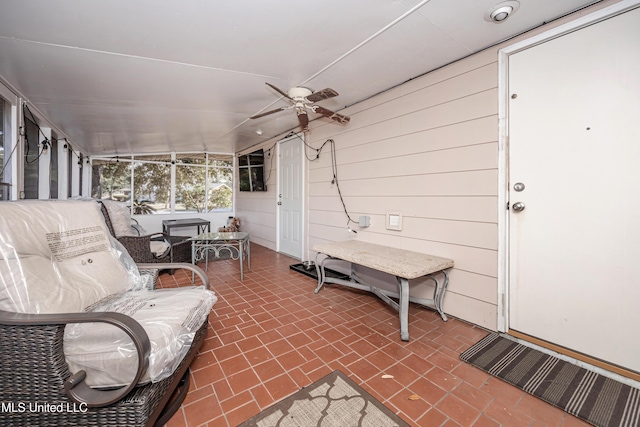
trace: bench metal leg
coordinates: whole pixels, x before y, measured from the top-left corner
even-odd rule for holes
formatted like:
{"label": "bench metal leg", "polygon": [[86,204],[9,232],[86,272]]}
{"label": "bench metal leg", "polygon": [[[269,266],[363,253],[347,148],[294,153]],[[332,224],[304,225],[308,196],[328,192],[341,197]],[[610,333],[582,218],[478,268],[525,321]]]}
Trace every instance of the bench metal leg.
{"label": "bench metal leg", "polygon": [[[443,321],[447,321],[448,319],[446,315],[443,310],[443,302],[449,279],[447,271],[445,270],[441,271],[444,276],[443,280],[442,285],[439,290],[439,294],[434,298],[434,304],[438,312],[442,316]],[[437,282],[436,280],[436,289],[438,289]]]}
{"label": "bench metal leg", "polygon": [[318,256],[316,256],[316,261],[315,263],[317,276],[318,278],[318,284],[314,292],[316,295],[320,291],[324,283],[324,276],[325,272],[324,267],[324,262],[329,258],[324,258],[319,264],[318,261]]}
{"label": "bench metal leg", "polygon": [[399,287],[399,308],[398,308],[400,324],[400,335],[402,341],[409,341],[408,320],[409,292],[409,284],[407,279],[399,277],[396,277]]}

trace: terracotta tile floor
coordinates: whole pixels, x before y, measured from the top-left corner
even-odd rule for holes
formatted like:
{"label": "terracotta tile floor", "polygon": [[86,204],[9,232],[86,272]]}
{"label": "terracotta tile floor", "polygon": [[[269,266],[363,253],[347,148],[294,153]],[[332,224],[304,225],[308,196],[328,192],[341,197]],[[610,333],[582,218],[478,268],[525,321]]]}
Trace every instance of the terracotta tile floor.
{"label": "terracotta tile floor", "polygon": [[[342,371],[411,425],[416,426],[538,427],[549,426],[586,426],[589,425],[459,360],[459,354],[487,334],[485,330],[453,318],[444,323],[432,310],[412,305],[410,309],[410,342],[402,342],[399,337],[399,324],[396,313],[374,295],[332,285],[314,295],[315,281],[288,268],[299,261],[252,243],[251,271],[245,271],[244,282],[240,282],[238,261],[227,260],[210,262],[208,274],[219,299],[211,315],[208,337],[192,367],[191,388],[183,406],[168,423],[169,427],[186,426],[233,427],[301,388],[337,369]],[[173,276],[161,274],[161,284],[166,287],[190,284],[190,274],[180,270]],[[382,374],[392,374],[394,379],[381,379]],[[419,395],[420,400],[408,400],[409,395]]]}

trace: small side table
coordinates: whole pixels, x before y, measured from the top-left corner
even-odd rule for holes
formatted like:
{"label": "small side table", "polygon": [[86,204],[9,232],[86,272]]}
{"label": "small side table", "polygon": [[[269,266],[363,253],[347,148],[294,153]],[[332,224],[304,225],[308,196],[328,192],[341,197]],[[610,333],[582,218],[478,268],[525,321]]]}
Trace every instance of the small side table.
{"label": "small side table", "polygon": [[162,220],[163,234],[170,236],[172,228],[189,227],[197,227],[197,234],[200,234],[204,232],[206,227],[207,232],[210,232],[210,221],[199,218],[187,218],[183,219]]}
{"label": "small side table", "polygon": [[[248,270],[250,270],[250,233],[242,232],[212,232],[207,233],[203,233],[191,238],[192,244],[192,262],[194,265],[199,261],[205,259],[206,265],[204,270],[208,270],[209,252],[213,252],[216,259],[220,258],[220,254],[227,250],[232,260],[239,260],[240,266],[240,277],[243,282],[243,270],[244,260],[246,256]],[[194,279],[194,275],[192,272],[192,283]]]}

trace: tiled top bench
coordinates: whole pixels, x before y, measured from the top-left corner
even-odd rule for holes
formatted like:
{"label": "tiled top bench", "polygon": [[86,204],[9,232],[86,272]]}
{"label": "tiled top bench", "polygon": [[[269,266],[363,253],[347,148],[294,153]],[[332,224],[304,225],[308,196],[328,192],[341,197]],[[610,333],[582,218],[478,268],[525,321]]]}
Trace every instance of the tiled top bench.
{"label": "tiled top bench", "polygon": [[[322,255],[326,255],[320,262],[316,262],[316,268],[318,272],[318,285],[314,293],[318,293],[325,283],[334,283],[372,292],[382,299],[388,304],[399,312],[401,340],[409,341],[408,322],[408,305],[409,301],[417,303],[437,310],[443,320],[447,320],[446,314],[442,310],[442,304],[448,281],[447,270],[454,266],[453,260],[396,248],[354,240],[346,241],[315,245],[312,249],[318,253],[317,260]],[[398,283],[399,292],[397,293],[375,287],[366,283],[355,274],[355,265],[359,265],[395,276]],[[425,276],[434,281],[435,286],[433,299],[423,299],[409,296],[409,280]],[[343,260],[351,263],[351,269],[350,280],[346,280],[324,276],[324,263],[331,259]],[[444,276],[441,284],[435,276],[440,273]],[[397,298],[399,302],[395,302],[391,297]]]}

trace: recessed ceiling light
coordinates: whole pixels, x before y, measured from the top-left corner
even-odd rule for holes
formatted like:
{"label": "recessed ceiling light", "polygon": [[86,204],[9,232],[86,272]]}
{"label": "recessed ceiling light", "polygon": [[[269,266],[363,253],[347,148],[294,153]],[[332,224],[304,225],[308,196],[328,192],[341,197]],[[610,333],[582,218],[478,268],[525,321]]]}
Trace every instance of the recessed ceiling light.
{"label": "recessed ceiling light", "polygon": [[493,21],[502,21],[506,19],[512,13],[513,9],[511,6],[503,6],[498,9],[493,11],[490,15]]}
{"label": "recessed ceiling light", "polygon": [[517,11],[520,5],[518,1],[507,1],[498,4],[492,7],[485,13],[484,18],[486,21],[494,23],[501,23],[503,22]]}

